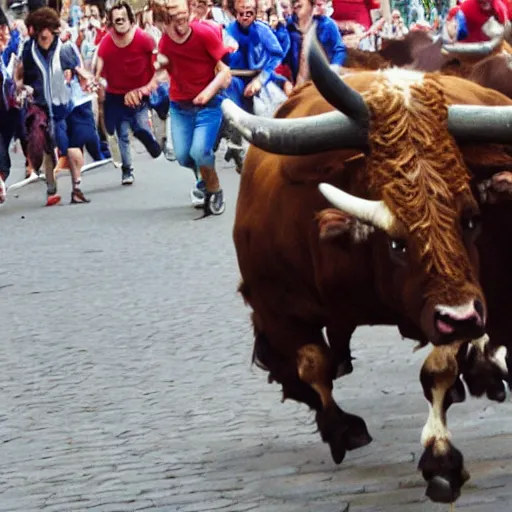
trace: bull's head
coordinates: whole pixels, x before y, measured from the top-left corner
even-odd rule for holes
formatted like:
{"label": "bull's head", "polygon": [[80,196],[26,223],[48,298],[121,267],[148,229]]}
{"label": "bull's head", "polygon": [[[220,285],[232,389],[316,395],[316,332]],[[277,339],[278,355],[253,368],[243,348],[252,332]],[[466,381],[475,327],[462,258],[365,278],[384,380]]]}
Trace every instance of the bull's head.
{"label": "bull's head", "polygon": [[479,221],[479,209],[470,188],[470,176],[455,140],[505,142],[510,138],[511,107],[487,107],[447,106],[440,86],[433,77],[403,88],[382,76],[364,96],[353,90],[330,69],[317,42],[313,41],[309,50],[309,65],[313,82],[323,96],[337,111],[310,117],[283,120],[258,118],[245,113],[227,100],[223,106],[225,116],[251,143],[267,151],[280,154],[303,155],[344,148],[359,148],[366,152],[367,199],[359,198],[324,183],[319,189],[334,206],[376,229],[372,247],[375,255],[376,283],[383,301],[402,312],[417,324],[434,344],[447,343],[455,339],[473,339],[483,335],[486,316],[485,300],[477,278],[477,256],[475,242]]}

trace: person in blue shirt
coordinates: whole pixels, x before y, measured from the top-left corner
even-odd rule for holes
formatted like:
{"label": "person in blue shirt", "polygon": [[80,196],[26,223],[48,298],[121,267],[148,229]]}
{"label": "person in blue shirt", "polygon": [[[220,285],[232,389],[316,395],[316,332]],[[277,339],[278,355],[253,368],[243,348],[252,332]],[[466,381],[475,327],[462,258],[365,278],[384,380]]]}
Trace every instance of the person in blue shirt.
{"label": "person in blue shirt", "polygon": [[[279,79],[275,72],[276,67],[282,62],[284,55],[281,45],[269,26],[265,23],[256,19],[258,10],[256,0],[239,0],[235,5],[236,13],[236,19],[226,29],[226,34],[238,47],[234,52],[227,55],[224,62],[232,69],[232,80],[226,91],[227,96],[235,103],[249,113],[254,113],[254,97],[265,91],[265,98],[272,98],[273,94],[268,86],[272,83],[279,85]],[[234,160],[237,172],[241,172],[244,156],[241,135],[224,123],[222,132],[228,139],[228,149],[224,157],[226,161]],[[278,93],[283,94],[281,90],[276,87]]]}
{"label": "person in blue shirt", "polygon": [[2,53],[2,58],[4,66],[8,66],[10,62],[13,55],[15,56],[18,54],[18,50],[21,39],[20,32],[17,28],[10,29],[10,40],[6,47]]}
{"label": "person in blue shirt", "polygon": [[[81,168],[84,162],[83,149],[85,145],[95,160],[101,159],[99,144],[91,103],[92,97],[82,89],[82,84],[87,78],[76,46],[69,42],[63,44],[59,37],[60,18],[52,8],[44,7],[33,11],[27,19],[27,27],[33,32],[33,37],[24,44],[22,55],[22,60],[17,70],[17,79],[33,89],[33,103],[29,108],[26,119],[27,133],[30,133],[27,152],[34,168],[38,168],[43,158],[43,152],[53,157],[55,145],[62,155],[68,157],[72,180],[71,203],[84,203],[88,202],[81,190]],[[46,168],[47,193],[47,206],[60,202],[53,169]],[[41,131],[41,125],[46,127]]]}
{"label": "person in blue shirt", "polygon": [[252,113],[252,99],[257,94],[272,80],[275,69],[283,60],[284,52],[278,40],[269,26],[265,23],[256,19],[257,5],[255,0],[240,0],[236,5],[236,20],[227,27],[226,32],[238,45],[238,49],[227,56],[227,63],[232,70],[242,70],[250,72],[250,76],[237,76],[234,71],[231,83],[226,92],[229,98],[245,110]]}
{"label": "person in blue shirt", "polygon": [[468,30],[465,17],[462,11],[457,6],[449,10],[445,23],[443,33],[443,38],[445,42],[451,43],[455,41],[460,41],[466,39],[468,36]]}
{"label": "person in blue shirt", "polygon": [[296,85],[303,83],[309,76],[306,60],[303,55],[302,49],[304,36],[314,22],[316,23],[316,35],[326,54],[327,58],[332,65],[342,67],[346,59],[346,48],[343,42],[338,28],[335,22],[330,18],[324,15],[314,15],[315,4],[313,0],[294,0],[293,5],[294,13],[288,22],[287,26],[290,36],[291,47],[284,62],[289,65],[292,72],[292,76]]}
{"label": "person in blue shirt", "polygon": [[[273,9],[269,12],[269,24],[274,34],[282,47],[283,53],[286,57],[290,49],[290,37],[285,20],[279,20],[277,12]],[[289,67],[282,62],[275,70],[275,81],[280,85],[287,96],[291,93],[293,86],[291,82],[291,71]]]}

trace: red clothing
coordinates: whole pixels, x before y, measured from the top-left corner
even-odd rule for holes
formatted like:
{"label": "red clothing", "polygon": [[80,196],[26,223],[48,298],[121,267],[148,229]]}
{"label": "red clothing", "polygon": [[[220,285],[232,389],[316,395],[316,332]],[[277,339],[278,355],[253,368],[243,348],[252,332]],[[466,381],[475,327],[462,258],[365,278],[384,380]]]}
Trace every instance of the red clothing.
{"label": "red clothing", "polygon": [[353,21],[358,23],[363,26],[366,30],[370,28],[372,24],[372,20],[370,14],[370,10],[380,8],[380,0],[333,0],[332,4],[333,8],[332,18],[336,21]]}
{"label": "red clothing", "polygon": [[285,78],[289,81],[292,82],[293,79],[290,67],[286,64],[281,63],[275,68],[274,72],[279,75],[283,76]]}
{"label": "red clothing", "polygon": [[488,11],[481,10],[478,0],[465,0],[459,7],[466,19],[468,33],[468,37],[464,39],[464,42],[477,42],[488,41],[489,37],[483,32],[482,28],[491,16],[495,16],[498,21],[503,24],[508,20],[509,16],[508,10],[506,4],[500,0],[491,0],[492,9]]}
{"label": "red clothing", "polygon": [[146,33],[141,28],[136,28],[135,34],[131,43],[127,46],[123,48],[118,47],[114,42],[110,34],[105,35],[100,43],[98,51],[98,55],[104,62],[102,71],[102,75],[107,81],[106,92],[117,94],[123,94],[146,85],[150,82],[155,73],[154,64],[154,50],[156,45],[154,39]]}
{"label": "red clothing", "polygon": [[94,43],[97,47],[98,46],[107,33],[107,31],[102,29],[96,29],[96,35]]}
{"label": "red clothing", "polygon": [[218,35],[217,31],[206,23],[194,21],[190,26],[192,31],[186,42],[179,44],[173,41],[165,32],[159,42],[159,52],[168,58],[170,63],[167,69],[171,78],[170,97],[172,101],[191,101],[215,78],[215,66],[228,52]]}

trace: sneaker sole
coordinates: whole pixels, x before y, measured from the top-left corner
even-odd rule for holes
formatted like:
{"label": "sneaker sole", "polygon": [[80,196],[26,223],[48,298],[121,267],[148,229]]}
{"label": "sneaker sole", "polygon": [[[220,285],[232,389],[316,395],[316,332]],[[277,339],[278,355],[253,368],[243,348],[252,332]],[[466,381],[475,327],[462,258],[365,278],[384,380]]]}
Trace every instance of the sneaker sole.
{"label": "sneaker sole", "polygon": [[210,207],[209,210],[212,215],[220,215],[224,213],[225,211],[225,204],[224,202],[219,210],[215,211]]}

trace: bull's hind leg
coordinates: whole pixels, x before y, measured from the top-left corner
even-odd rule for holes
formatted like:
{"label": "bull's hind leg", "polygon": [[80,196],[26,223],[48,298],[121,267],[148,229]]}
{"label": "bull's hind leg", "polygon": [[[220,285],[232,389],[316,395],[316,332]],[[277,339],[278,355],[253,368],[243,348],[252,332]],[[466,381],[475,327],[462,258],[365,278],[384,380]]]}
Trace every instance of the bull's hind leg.
{"label": "bull's hind leg", "polygon": [[306,404],[312,409],[317,411],[321,409],[321,401],[319,395],[311,387],[300,380],[294,362],[273,349],[266,334],[255,327],[255,336],[252,360],[259,368],[269,373],[268,379],[269,383],[276,381],[282,385],[283,396],[283,400],[290,399]]}
{"label": "bull's hind leg", "polygon": [[[261,368],[269,372],[269,382],[276,381],[282,385],[283,393],[283,400],[290,399],[306,404],[316,412],[316,420],[323,441],[329,444],[333,460],[337,463],[341,463],[347,450],[352,450],[372,442],[365,423],[361,418],[347,413],[338,407],[332,396],[333,379],[336,375],[336,365],[332,363],[331,351],[324,340],[320,329],[310,329],[304,326],[298,327],[295,322],[280,332],[285,332],[288,343],[272,338],[278,333],[274,329],[269,335],[263,328],[257,317],[253,315],[255,339],[253,357],[253,362]],[[279,341],[278,345],[273,345],[271,341]],[[289,350],[276,350],[284,347],[285,345]],[[307,339],[310,343],[300,342]]]}
{"label": "bull's hind leg", "polygon": [[429,416],[422,433],[422,443],[425,449],[418,466],[428,484],[426,494],[433,502],[452,503],[459,497],[461,488],[469,478],[469,474],[465,471],[463,456],[451,443],[451,435],[447,428],[446,411],[452,402],[451,390],[456,383],[460,372],[457,356],[462,343],[458,342],[449,345],[435,346],[425,361],[421,371],[420,378],[425,396],[429,402]]}
{"label": "bull's hind leg", "polygon": [[333,460],[338,464],[342,462],[346,452],[369,444],[372,440],[363,418],[344,412],[336,403],[332,395],[334,373],[328,347],[322,339],[322,343],[304,345],[297,351],[297,370],[300,379],[311,386],[321,398],[321,408],[317,410],[316,417],[317,424],[323,441],[329,444]]}

